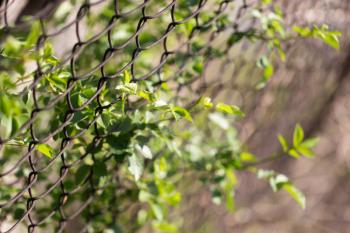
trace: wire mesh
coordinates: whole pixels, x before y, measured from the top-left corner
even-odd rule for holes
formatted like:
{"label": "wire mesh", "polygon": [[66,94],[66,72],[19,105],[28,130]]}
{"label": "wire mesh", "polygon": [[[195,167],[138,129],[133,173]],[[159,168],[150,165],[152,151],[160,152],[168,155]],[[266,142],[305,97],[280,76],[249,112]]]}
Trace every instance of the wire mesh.
{"label": "wire mesh", "polygon": [[[233,91],[237,84],[231,80],[237,77],[237,70],[231,67],[238,53],[233,50],[233,43],[227,43],[229,35],[249,30],[255,22],[244,20],[245,13],[250,6],[246,1],[227,0],[215,1],[200,0],[196,1],[152,1],[148,0],[138,1],[73,1],[71,10],[76,16],[64,16],[62,22],[55,21],[53,16],[66,1],[44,1],[28,2],[19,11],[19,5],[25,2],[14,0],[1,0],[2,30],[3,40],[8,37],[17,33],[28,35],[30,26],[39,21],[41,35],[36,40],[33,54],[44,54],[46,42],[51,41],[56,47],[59,62],[55,66],[46,67],[38,56],[35,62],[28,67],[33,70],[23,77],[19,87],[18,98],[30,97],[33,101],[28,107],[29,119],[19,126],[16,133],[6,138],[0,138],[1,160],[0,182],[3,189],[11,187],[13,193],[9,194],[2,191],[0,207],[0,232],[13,232],[25,226],[28,232],[51,230],[57,232],[69,231],[71,222],[77,219],[81,223],[78,232],[87,232],[92,221],[97,221],[100,215],[110,215],[114,220],[125,207],[119,207],[115,204],[122,194],[127,195],[127,190],[118,174],[119,164],[108,167],[108,176],[102,185],[96,185],[96,179],[99,175],[98,164],[107,163],[116,156],[112,153],[106,152],[103,158],[96,158],[95,152],[102,148],[111,131],[100,130],[99,123],[105,112],[120,101],[120,97],[111,97],[112,102],[106,103],[103,97],[105,90],[112,88],[112,84],[128,69],[134,82],[152,81],[152,88],[160,88],[165,81],[177,93],[176,100],[186,102],[189,96],[198,96],[204,92],[210,92],[214,98],[220,89],[227,88]],[[69,77],[65,88],[56,92],[42,88],[42,84],[49,75],[64,70]],[[89,166],[88,174],[80,184],[75,184],[71,180],[88,159],[93,166]],[[46,143],[55,146],[55,153],[49,160],[38,152],[37,146]],[[188,71],[198,59],[204,68],[202,73],[192,73]],[[27,144],[15,149],[11,142],[17,138],[24,138],[28,135]],[[84,101],[77,101],[77,93],[82,93],[89,88],[94,87],[94,93],[85,93]],[[117,36],[119,31],[122,35],[126,23],[134,28],[125,36]],[[78,119],[84,111],[93,111],[93,117],[86,119]],[[63,116],[52,116],[54,108],[64,108]],[[76,139],[90,138],[81,150],[81,144],[77,145]],[[95,56],[98,62],[84,66],[91,56]],[[108,200],[101,196],[102,190],[111,190]],[[51,118],[58,119],[59,125],[48,125]],[[231,24],[221,24],[224,17],[230,18]],[[229,79],[219,79],[227,69]],[[15,150],[10,157],[5,155],[4,150]],[[187,25],[193,25],[187,34],[182,28]],[[72,151],[80,150],[79,156],[72,156]],[[204,11],[211,16],[205,19],[201,16]],[[128,106],[128,111],[136,111],[135,106]],[[200,44],[196,38],[205,39]],[[250,53],[260,53],[254,48]],[[239,49],[248,50],[243,44]],[[146,60],[150,62],[146,65],[141,63]]]}

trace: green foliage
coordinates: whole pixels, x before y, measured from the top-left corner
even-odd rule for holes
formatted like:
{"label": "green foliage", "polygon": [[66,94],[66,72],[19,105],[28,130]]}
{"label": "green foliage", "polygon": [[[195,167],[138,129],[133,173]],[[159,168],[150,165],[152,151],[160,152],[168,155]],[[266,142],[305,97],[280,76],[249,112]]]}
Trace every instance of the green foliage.
{"label": "green foliage", "polygon": [[342,34],[341,32],[334,30],[329,30],[329,28],[327,25],[323,25],[319,27],[315,25],[312,27],[302,27],[294,26],[293,29],[299,36],[307,38],[308,37],[313,37],[319,39],[328,45],[335,49],[339,49],[340,45],[339,39]]}
{"label": "green foliage", "polygon": [[49,158],[52,158],[53,154],[54,156],[54,151],[49,145],[45,144],[40,144],[36,146],[37,150]]}
{"label": "green foliage", "polygon": [[292,146],[289,146],[286,139],[281,135],[278,135],[278,139],[281,145],[284,152],[291,156],[295,158],[299,158],[302,155],[306,157],[314,157],[314,154],[311,149],[317,145],[318,139],[316,138],[310,138],[305,140],[304,137],[304,133],[302,127],[298,124],[297,124],[294,130],[293,138],[293,142]]}
{"label": "green foliage", "polygon": [[[260,22],[261,26],[258,30],[246,32],[242,34],[233,34],[230,39],[234,44],[245,37],[251,40],[267,40],[268,52],[257,60],[257,66],[263,70],[263,75],[261,80],[257,86],[258,89],[265,87],[270,78],[274,73],[273,63],[268,59],[277,54],[282,61],[286,61],[286,55],[283,47],[289,40],[297,38],[315,38],[320,40],[333,48],[338,50],[340,46],[340,38],[342,34],[341,32],[334,30],[329,30],[328,25],[316,26],[318,25],[303,27],[295,25],[291,27],[285,24],[283,13],[279,6],[274,3],[270,0],[262,1],[262,6],[258,9],[254,9],[251,14]],[[264,10],[267,8],[273,10]]]}
{"label": "green foliage", "polygon": [[262,79],[258,85],[257,84],[257,88],[261,89],[262,88],[268,83],[269,79],[273,76],[274,72],[274,68],[273,66],[266,56],[263,56],[258,60],[257,65],[259,68],[263,69],[263,75]]}
{"label": "green foliage", "polygon": [[[116,74],[116,67],[126,67],[122,73],[105,83],[96,100],[97,87],[102,75],[96,72],[80,80],[75,80],[68,97],[65,92],[72,81],[72,72],[69,66],[60,66],[62,61],[56,57],[51,41],[47,40],[39,50],[34,49],[41,32],[40,22],[35,22],[27,35],[9,35],[5,38],[1,55],[5,58],[0,73],[0,138],[7,139],[2,154],[5,159],[16,158],[33,142],[36,156],[46,156],[48,161],[58,154],[64,138],[72,139],[68,149],[62,153],[69,162],[82,162],[76,166],[69,167],[70,174],[63,180],[68,193],[78,186],[90,185],[96,197],[90,207],[82,212],[82,218],[89,219],[89,211],[96,213],[96,221],[89,226],[90,232],[101,232],[106,229],[112,232],[133,232],[149,223],[158,232],[179,232],[180,223],[171,220],[170,212],[181,203],[181,182],[187,179],[198,182],[212,193],[212,201],[216,204],[224,203],[228,210],[235,211],[239,206],[235,201],[235,191],[239,180],[237,174],[242,171],[257,171],[257,177],[268,180],[274,192],[285,189],[301,207],[305,209],[305,197],[289,180],[285,175],[259,169],[259,165],[265,160],[261,156],[252,154],[240,140],[238,131],[235,127],[236,121],[244,117],[245,113],[238,106],[214,100],[206,96],[193,97],[192,93],[179,100],[176,88],[190,85],[195,78],[204,72],[205,59],[211,56],[220,58],[224,53],[218,49],[205,47],[204,33],[225,27],[235,22],[227,14],[218,19],[218,24],[200,28],[200,36],[189,43],[190,55],[179,53],[168,59],[169,67],[165,66],[156,74],[144,80],[137,80],[135,76],[152,69],[153,57],[162,53],[156,50],[148,56],[142,57],[145,51],[140,52],[140,58],[135,61],[139,70],[135,71],[128,64],[135,48],[130,45],[126,46],[122,55],[104,65],[105,76]],[[281,60],[285,59],[283,46],[288,40],[292,31],[284,24],[282,11],[269,0],[259,1],[250,14],[259,24],[246,31],[234,31],[228,39],[227,45],[232,46],[246,39],[253,43],[263,43],[269,51],[258,59],[257,66],[262,69],[262,78],[258,84],[259,89],[265,87],[274,73],[273,63],[276,53]],[[314,156],[311,149],[318,143],[316,138],[305,139],[303,129],[297,124],[291,144],[283,135],[277,136],[285,155],[297,158]],[[75,68],[83,73],[90,70],[102,61],[107,43],[106,38],[102,37],[96,43],[90,44],[76,61]],[[293,31],[301,37],[315,37],[335,48],[339,48],[339,32],[330,30],[325,26],[314,28],[293,27]],[[198,17],[176,26],[176,39],[191,35],[198,22],[209,22],[216,17],[211,12],[198,12]],[[110,32],[114,45],[120,43],[134,33],[134,24],[139,21],[137,15],[120,21],[119,30]],[[200,1],[176,1],[175,19],[179,20],[187,17]],[[88,15],[87,21],[92,31],[94,23],[106,23],[114,13],[110,4],[106,4],[99,15]],[[69,2],[61,4],[54,17],[55,24],[61,24],[74,4]],[[163,34],[160,26],[148,34],[140,31],[141,43],[147,43]],[[43,78],[36,83],[35,94],[30,86],[36,74],[27,64],[39,63]],[[67,205],[85,202],[91,190],[87,188],[81,193],[68,198]],[[29,129],[21,128],[30,119],[33,109],[42,109],[32,124],[38,141],[34,139]],[[5,201],[18,190],[13,187],[0,187],[0,201]],[[187,64],[182,73],[174,75],[173,67]],[[67,98],[80,111],[67,111]],[[14,219],[19,219],[23,213],[23,208],[12,212]],[[152,11],[161,1],[156,1],[145,9]],[[61,167],[56,164],[49,168],[58,173]],[[54,132],[54,136],[42,143],[41,139]],[[51,110],[44,109],[53,101],[57,101]],[[44,216],[49,210],[38,207]],[[99,214],[107,206],[109,214]],[[118,223],[110,213],[118,213]],[[58,200],[59,192],[49,197]],[[22,178],[27,170],[15,175]],[[125,7],[131,6],[133,1],[126,1]],[[73,116],[67,121],[64,117],[68,115]],[[102,140],[96,145],[95,138]],[[46,175],[41,179],[50,179]],[[115,201],[111,207],[111,198]],[[59,99],[60,94],[65,98]]]}
{"label": "green foliage", "polygon": [[263,179],[267,179],[273,191],[276,192],[280,190],[284,190],[288,192],[291,197],[304,209],[306,208],[306,199],[303,193],[293,185],[285,175],[281,174],[277,174],[276,172],[269,170],[258,170],[257,174],[258,178]]}
{"label": "green foliage", "polygon": [[218,103],[216,106],[216,109],[219,111],[229,114],[238,116],[243,117],[244,115],[244,114],[239,108],[239,107],[232,105],[227,105],[222,103]]}
{"label": "green foliage", "polygon": [[139,157],[135,154],[133,154],[128,158],[129,160],[129,165],[128,169],[130,172],[134,177],[137,182],[140,178],[143,172],[143,159]]}

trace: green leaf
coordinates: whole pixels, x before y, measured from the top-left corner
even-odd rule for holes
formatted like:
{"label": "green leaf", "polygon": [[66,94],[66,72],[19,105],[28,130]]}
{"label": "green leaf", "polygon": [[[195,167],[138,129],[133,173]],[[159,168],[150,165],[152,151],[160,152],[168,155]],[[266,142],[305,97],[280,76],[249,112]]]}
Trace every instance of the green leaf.
{"label": "green leaf", "polygon": [[12,123],[11,136],[12,136],[17,132],[24,122],[23,119],[27,119],[25,118],[21,118],[21,116],[16,116],[18,117],[13,117],[12,119]]}
{"label": "green leaf", "polygon": [[153,222],[153,224],[152,224],[155,229],[162,232],[173,233],[177,232],[177,227],[174,225],[170,223],[163,221],[155,221],[157,222]]}
{"label": "green leaf", "polygon": [[310,149],[311,148],[315,147],[319,141],[319,139],[315,137],[316,138],[309,138],[305,140],[301,143],[301,147],[302,146]]}
{"label": "green leaf", "polygon": [[321,27],[315,26],[313,28],[313,36],[320,39],[325,43],[330,46],[336,49],[339,49],[339,38],[341,35],[341,33],[337,31],[330,31],[327,25],[322,25]]}
{"label": "green leaf", "polygon": [[38,144],[36,147],[37,150],[49,158],[52,158],[54,154],[54,152],[53,148],[46,144]]}
{"label": "green leaf", "polygon": [[143,190],[140,190],[139,194],[138,195],[138,199],[142,202],[147,202],[151,200],[153,197],[151,193],[150,195],[150,193]]}
{"label": "green leaf", "polygon": [[284,152],[287,152],[289,150],[289,146],[285,138],[280,134],[278,135],[278,139],[280,143],[280,145],[281,145]]}
{"label": "green leaf", "polygon": [[296,147],[297,151],[301,154],[304,155],[304,156],[309,158],[314,157],[314,153],[308,148],[304,146],[303,146],[299,145],[301,146]]}
{"label": "green leaf", "polygon": [[9,117],[11,115],[12,111],[12,106],[10,98],[6,95],[0,95],[0,113],[2,113],[6,116]]}
{"label": "green leaf", "polygon": [[149,101],[149,102],[153,102],[156,101],[156,97],[153,93],[143,90],[141,90],[137,92],[137,94],[138,96],[143,98]]}
{"label": "green leaf", "polygon": [[80,184],[86,179],[88,174],[89,174],[90,170],[90,166],[88,166],[84,164],[85,165],[80,166],[76,172],[75,175],[75,180],[76,184]]}
{"label": "green leaf", "polygon": [[241,152],[240,155],[240,159],[244,162],[255,162],[256,160],[256,156],[254,154],[247,152]]}
{"label": "green leaf", "polygon": [[125,134],[120,134],[117,136],[113,135],[109,135],[107,138],[107,143],[114,149],[118,151],[120,150],[124,150],[128,147],[131,140],[131,138],[133,135],[132,133],[129,133]]}
{"label": "green leaf", "polygon": [[20,54],[23,43],[19,40],[12,36],[8,36],[6,40],[3,46],[2,45],[3,49],[2,52],[2,56],[7,57],[18,57]]}
{"label": "green leaf", "polygon": [[293,139],[293,145],[296,147],[303,141],[304,137],[304,133],[302,128],[300,124],[297,124],[294,130]]}
{"label": "green leaf", "polygon": [[200,108],[204,107],[204,109],[209,109],[213,107],[213,103],[211,102],[211,98],[203,96],[201,96],[196,102],[193,106],[194,107],[202,107]]}
{"label": "green leaf", "polygon": [[283,189],[287,191],[296,202],[300,205],[302,209],[305,209],[306,205],[306,199],[303,193],[298,189],[290,183],[287,183],[283,185]]}
{"label": "green leaf", "polygon": [[122,79],[123,84],[129,84],[132,78],[130,74],[126,69],[124,72],[124,76],[123,74]]}
{"label": "green leaf", "polygon": [[115,89],[123,93],[132,95],[136,95],[137,93],[137,88],[138,88],[136,83],[125,83],[127,84],[119,85]]}
{"label": "green leaf", "polygon": [[172,192],[172,193],[165,196],[163,198],[168,204],[172,206],[176,206],[181,201],[182,197],[181,193],[179,192],[175,192],[176,191]]}
{"label": "green leaf", "polygon": [[184,108],[177,106],[173,106],[175,107],[171,107],[171,111],[174,116],[174,118],[178,120],[179,116],[191,122],[193,121],[191,116],[189,112]]}
{"label": "green leaf", "polygon": [[38,21],[36,21],[32,23],[31,29],[29,34],[27,38],[26,37],[25,46],[28,48],[33,47],[35,44],[39,36],[40,36],[41,30],[40,22]]}
{"label": "green leaf", "polygon": [[0,129],[1,127],[0,133],[0,137],[4,138],[8,138],[11,134],[13,130],[12,129],[13,125],[12,120],[13,122],[13,118],[4,116],[1,116],[0,119]]}
{"label": "green leaf", "polygon": [[289,182],[289,181],[288,177],[282,174],[278,174],[269,178],[269,182],[274,192],[276,192],[280,190],[283,186],[285,183]]}
{"label": "green leaf", "polygon": [[268,180],[273,191],[276,192],[282,189],[286,190],[299,205],[304,209],[305,207],[306,200],[304,194],[299,190],[289,181],[288,177],[282,174],[276,174],[274,171],[270,170],[265,170],[259,169],[257,174],[259,179],[260,178],[268,179]]}
{"label": "green leaf", "polygon": [[160,204],[156,203],[151,203],[151,208],[153,213],[158,220],[163,220],[164,218],[164,206]]}
{"label": "green leaf", "polygon": [[16,208],[14,211],[14,216],[13,216],[15,220],[19,220],[20,219],[24,216],[25,212],[25,209],[23,208]]}
{"label": "green leaf", "polygon": [[289,155],[295,158],[299,158],[300,156],[300,154],[294,149],[290,149],[288,152]]}
{"label": "green leaf", "polygon": [[263,77],[264,81],[268,81],[272,76],[274,73],[274,67],[269,63],[264,69],[264,75]]}
{"label": "green leaf", "polygon": [[133,154],[128,158],[129,162],[129,166],[128,169],[133,176],[134,176],[136,182],[137,181],[140,179],[143,172],[143,160],[136,155],[134,154]]}
{"label": "green leaf", "polygon": [[339,49],[340,48],[338,35],[334,35],[335,34],[331,35],[327,35],[324,40],[324,42],[330,46],[335,49]]}
{"label": "green leaf", "polygon": [[235,200],[234,195],[234,191],[233,189],[231,190],[226,191],[226,208],[230,211],[234,211],[235,207]]}
{"label": "green leaf", "polygon": [[98,177],[105,176],[109,173],[108,172],[105,162],[101,161],[98,161],[93,164],[93,170],[94,174],[98,176]]}
{"label": "green leaf", "polygon": [[271,0],[262,0],[263,4],[267,5],[271,3],[273,1]]}
{"label": "green leaf", "polygon": [[139,144],[136,144],[135,147],[137,153],[142,156],[148,159],[152,159],[153,157],[153,155],[150,149],[147,145],[140,146]]}
{"label": "green leaf", "polygon": [[211,102],[211,98],[207,97],[204,97],[203,102],[203,106],[207,109],[209,109],[213,107],[213,103]]}
{"label": "green leaf", "polygon": [[25,90],[28,92],[26,93],[22,96],[22,100],[26,105],[28,103],[29,106],[29,101],[31,100],[32,96],[32,91],[30,90]]}
{"label": "green leaf", "polygon": [[236,43],[243,39],[245,35],[246,37],[246,34],[241,32],[235,32],[233,33],[232,33],[227,41],[228,45],[231,46]]}
{"label": "green leaf", "polygon": [[196,59],[193,66],[193,70],[195,71],[199,74],[201,74],[203,71],[203,67],[204,69],[203,65],[203,61],[200,59]]}
{"label": "green leaf", "polygon": [[270,79],[274,73],[274,68],[272,64],[266,56],[262,56],[257,62],[257,66],[261,69],[263,69],[263,75],[262,79],[258,85],[257,88],[259,89],[263,88]]}
{"label": "green leaf", "polygon": [[226,204],[226,208],[230,211],[234,211],[234,206],[235,202],[234,195],[234,187],[236,186],[237,182],[237,178],[233,170],[234,169],[228,168],[230,169],[226,169],[225,174],[225,185]]}
{"label": "green leaf", "polygon": [[235,115],[240,117],[244,117],[245,114],[240,110],[240,108],[234,105],[227,105],[222,103],[218,103],[216,106],[216,108],[217,110],[228,114]]}
{"label": "green leaf", "polygon": [[132,130],[133,128],[133,126],[132,119],[126,116],[123,116],[114,123],[112,125],[109,130],[111,131],[109,132],[123,132],[124,134]]}
{"label": "green leaf", "polygon": [[147,222],[148,214],[146,210],[142,209],[140,211],[139,209],[137,216],[137,220],[138,224],[141,224],[142,225],[146,223]]}
{"label": "green leaf", "polygon": [[296,33],[302,37],[306,38],[309,37],[313,37],[319,39],[325,43],[326,44],[335,49],[339,49],[340,45],[339,39],[342,34],[342,32],[329,30],[328,26],[327,25],[323,25],[320,27],[315,25],[312,28],[308,27],[302,27],[294,26],[293,29]]}
{"label": "green leaf", "polygon": [[312,32],[310,28],[309,27],[305,27],[293,26],[292,30],[298,34],[303,37],[308,37],[312,35]]}

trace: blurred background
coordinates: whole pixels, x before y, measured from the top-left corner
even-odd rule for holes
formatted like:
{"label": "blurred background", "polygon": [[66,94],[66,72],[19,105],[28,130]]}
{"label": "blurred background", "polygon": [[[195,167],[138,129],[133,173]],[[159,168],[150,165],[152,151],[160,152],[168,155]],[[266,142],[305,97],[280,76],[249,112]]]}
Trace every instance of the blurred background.
{"label": "blurred background", "polygon": [[[235,199],[236,212],[228,213],[224,206],[212,204],[210,191],[201,187],[189,179],[182,184],[185,194],[180,211],[173,213],[175,219],[183,221],[181,232],[196,233],[228,233],[235,232],[244,233],[263,232],[270,233],[279,232],[297,233],[304,232],[313,233],[350,232],[350,226],[350,61],[349,30],[350,18],[350,0],[277,0],[285,13],[287,22],[291,24],[306,25],[319,25],[325,23],[343,33],[340,50],[336,51],[320,42],[310,39],[297,41],[288,47],[286,62],[281,62],[276,65],[275,73],[267,87],[261,90],[252,90],[242,93],[237,93],[236,89],[230,87],[223,89],[218,98],[233,102],[239,101],[245,108],[246,116],[238,125],[241,140],[246,143],[250,151],[260,157],[268,156],[281,151],[277,138],[279,133],[291,139],[295,124],[300,123],[305,130],[307,136],[317,136],[320,140],[315,150],[316,156],[312,159],[301,158],[297,160],[287,158],[263,164],[262,167],[275,170],[286,175],[303,191],[307,198],[307,209],[302,211],[284,192],[272,194],[271,188],[263,181],[257,180],[254,175],[247,173],[240,173]],[[221,75],[220,70],[214,68],[216,63],[212,63],[213,68],[206,74],[212,80],[220,75],[225,79],[240,76],[247,78],[256,74],[255,61],[259,48],[249,48],[253,51],[247,51],[246,45],[242,44],[233,52],[245,51],[247,55],[236,61],[231,76]],[[14,21],[18,20],[20,15],[35,14],[42,1],[17,1],[10,18]],[[76,32],[73,28],[53,39],[58,54],[64,54],[76,41],[62,39]],[[61,1],[51,1],[46,12],[52,11]],[[141,232],[148,232],[151,230],[145,229]]]}
{"label": "blurred background", "polygon": [[184,232],[218,232],[222,233],[237,232],[251,233],[256,232],[276,233],[285,232],[297,233],[304,232],[313,233],[350,232],[350,81],[350,73],[349,19],[350,2],[346,0],[316,0],[289,1],[279,1],[285,13],[288,22],[300,25],[307,25],[327,23],[331,28],[335,28],[343,33],[341,40],[341,48],[338,52],[313,40],[299,41],[293,44],[288,48],[287,61],[278,65],[277,71],[268,86],[254,97],[248,96],[246,102],[252,105],[241,127],[240,138],[247,143],[250,150],[258,156],[267,156],[281,150],[277,138],[278,133],[291,136],[296,123],[301,123],[308,136],[317,136],[320,140],[318,145],[315,149],[316,155],[313,159],[284,159],[265,164],[263,167],[274,169],[289,176],[296,186],[303,191],[307,199],[307,207],[305,211],[301,209],[290,199],[283,192],[271,195],[270,187],[250,174],[241,174],[235,200],[237,209],[236,213],[227,213],[224,207],[210,204],[210,192],[206,190],[197,190],[191,187],[191,193],[184,202],[183,211],[185,225]]}

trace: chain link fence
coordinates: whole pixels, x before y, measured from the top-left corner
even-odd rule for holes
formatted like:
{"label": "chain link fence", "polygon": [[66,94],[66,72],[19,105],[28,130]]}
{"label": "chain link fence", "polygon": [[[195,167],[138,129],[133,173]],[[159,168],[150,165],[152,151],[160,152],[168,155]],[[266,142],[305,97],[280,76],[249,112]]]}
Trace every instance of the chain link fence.
{"label": "chain link fence", "polygon": [[[175,94],[176,101],[184,105],[191,105],[192,101],[203,94],[244,106],[247,116],[240,128],[242,139],[248,143],[257,154],[268,154],[275,151],[278,145],[276,140],[264,141],[269,135],[287,131],[298,121],[303,120],[309,133],[318,127],[312,124],[327,101],[336,92],[334,86],[343,76],[332,69],[319,75],[314,70],[318,67],[328,67],[332,60],[344,65],[346,55],[317,63],[314,58],[323,56],[324,47],[312,44],[306,48],[300,45],[286,48],[288,59],[287,69],[281,63],[275,71],[277,77],[265,90],[258,90],[250,84],[259,81],[262,72],[256,68],[256,60],[267,49],[259,43],[252,44],[240,41],[243,34],[255,29],[257,21],[250,15],[257,1],[241,0],[168,0],[164,1],[140,0],[102,0],[98,1],[38,0],[33,1],[11,0],[0,0],[1,29],[0,38],[2,45],[11,42],[9,47],[1,47],[0,72],[11,68],[22,74],[16,85],[15,98],[25,101],[25,105],[14,111],[18,119],[9,121],[6,117],[0,115],[0,232],[82,232],[93,231],[92,224],[106,224],[101,218],[117,219],[121,212],[133,211],[133,205],[118,206],[118,200],[132,196],[128,189],[129,183],[119,175],[121,168],[115,153],[107,152],[101,157],[95,155],[111,137],[112,128],[102,129],[101,123],[112,107],[119,104],[121,100],[114,88],[124,73],[129,72],[133,83],[146,83],[153,89],[163,88],[164,82]],[[299,4],[288,1],[279,1],[285,10],[288,23],[298,21],[302,24],[319,24],[325,22],[347,31],[343,26],[347,24],[334,18],[339,12],[331,14],[323,8],[348,9],[348,1],[317,1],[309,0]],[[253,203],[258,197],[247,198],[251,181],[242,180],[242,194],[238,193],[239,200]],[[137,101],[125,107],[131,112],[136,112],[144,103]],[[276,109],[276,102],[270,100],[288,101],[293,97],[286,109]],[[37,146],[46,144],[54,149],[48,149],[51,158],[44,156]],[[309,86],[317,87],[316,94],[306,99],[304,94]],[[306,82],[297,78],[298,70],[311,78]],[[198,223],[190,227],[191,231],[203,223],[205,217],[198,216]],[[25,42],[34,46],[19,45],[13,38],[22,38]],[[231,225],[220,224],[223,232],[231,232]],[[236,221],[238,229],[248,229],[245,222]],[[17,50],[21,50],[24,58],[10,57]],[[302,113],[314,106],[308,118],[302,118]],[[51,86],[46,82],[58,75],[55,86]],[[305,56],[306,50],[312,50],[313,55]],[[300,64],[300,56],[305,58],[305,64]],[[101,173],[107,178],[101,182]],[[3,126],[11,124],[11,129]],[[316,68],[310,68],[311,62]],[[1,85],[5,78],[1,76]],[[16,105],[7,107],[16,109]],[[18,145],[17,141],[26,141]]]}
{"label": "chain link fence", "polygon": [[[200,0],[196,1],[130,1],[108,0],[92,1],[36,1],[2,0],[1,4],[1,42],[5,43],[18,37],[34,44],[34,48],[22,47],[14,41],[9,48],[3,48],[7,55],[1,57],[2,63],[0,69],[5,70],[12,66],[22,74],[17,84],[16,97],[25,101],[25,107],[14,113],[23,118],[11,121],[12,131],[2,125],[0,143],[0,232],[87,232],[91,222],[98,222],[101,214],[115,219],[121,211],[127,211],[129,206],[117,206],[118,199],[128,195],[123,178],[118,176],[120,167],[118,163],[111,163],[115,155],[107,152],[103,158],[96,158],[95,154],[109,138],[111,129],[101,129],[100,124],[110,107],[119,103],[120,99],[112,89],[121,75],[128,71],[134,84],[150,80],[150,88],[159,89],[165,81],[171,90],[177,91],[176,101],[191,105],[189,97],[209,93],[214,98],[228,89],[228,96],[236,95],[235,100],[244,102],[242,91],[255,93],[255,89],[248,86],[245,77],[256,74],[254,67],[256,55],[263,52],[258,46],[251,47],[244,43],[232,43],[232,35],[238,39],[256,23],[245,15],[255,2],[229,0],[215,1]],[[20,46],[24,55],[35,57],[29,62],[8,56]],[[56,86],[45,85],[48,79],[55,79],[55,75],[60,77]],[[96,181],[101,173],[109,173],[102,185]],[[109,199],[101,196],[102,190],[111,190]],[[138,105],[128,105],[128,111],[136,111]],[[105,90],[110,90],[110,101],[106,102]],[[241,55],[241,51],[247,51],[247,62]],[[55,116],[56,109],[61,109],[64,114]],[[23,145],[15,144],[20,140],[26,141]],[[67,79],[65,83],[59,83],[61,79]],[[53,149],[47,148],[42,145],[50,145]],[[77,138],[85,143],[77,143]],[[106,167],[102,164],[114,164]],[[44,154],[49,154],[49,160]]]}
{"label": "chain link fence", "polygon": [[[325,232],[345,232],[349,227],[348,205],[349,201],[349,176],[348,137],[349,108],[347,99],[349,87],[349,30],[347,26],[350,21],[348,16],[350,2],[345,0],[330,1],[326,0],[286,1],[277,1],[282,7],[289,23],[293,22],[299,25],[320,25],[324,23],[342,32],[341,45],[340,51],[333,51],[323,45],[312,40],[296,42],[287,49],[287,61],[276,68],[274,77],[263,92],[255,93],[255,98],[247,98],[248,103],[255,103],[248,113],[244,121],[241,133],[242,140],[246,141],[253,153],[261,155],[268,155],[281,149],[275,136],[280,133],[284,135],[292,135],[293,128],[297,122],[302,124],[306,134],[319,137],[320,142],[316,149],[315,159],[298,161],[285,159],[281,161],[277,161],[264,165],[268,169],[275,169],[288,175],[305,194],[307,198],[307,207],[305,212],[294,207],[292,202],[282,195],[271,195],[271,190],[264,183],[257,181],[249,174],[240,176],[240,184],[236,197],[239,208],[235,214],[227,214],[223,208],[208,204],[202,204],[210,199],[210,193],[203,190],[193,192],[183,209],[182,215],[186,215],[187,225],[185,232],[232,232],[232,228],[237,232]],[[198,209],[195,213],[188,211]]]}

